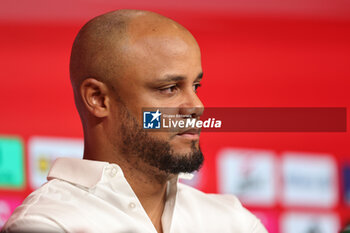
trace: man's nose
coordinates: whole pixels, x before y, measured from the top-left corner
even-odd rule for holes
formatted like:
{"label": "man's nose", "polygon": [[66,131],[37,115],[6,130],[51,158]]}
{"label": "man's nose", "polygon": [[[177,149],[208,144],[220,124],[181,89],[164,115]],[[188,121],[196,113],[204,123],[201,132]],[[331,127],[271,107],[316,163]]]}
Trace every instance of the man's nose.
{"label": "man's nose", "polygon": [[184,101],[183,102],[180,106],[180,108],[179,110],[181,115],[191,115],[192,118],[198,118],[203,114],[204,110],[204,106],[203,104],[197,95],[197,94],[191,87],[191,90],[187,91],[184,97]]}

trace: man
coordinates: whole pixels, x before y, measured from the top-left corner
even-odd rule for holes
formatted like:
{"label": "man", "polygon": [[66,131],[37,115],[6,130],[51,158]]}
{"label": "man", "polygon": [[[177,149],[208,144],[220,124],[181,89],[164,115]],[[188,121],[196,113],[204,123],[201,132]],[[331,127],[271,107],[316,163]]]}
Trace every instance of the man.
{"label": "man", "polygon": [[4,227],[4,231],[104,232],[152,232],[177,233],[210,232],[261,233],[266,231],[258,219],[241,206],[240,202],[233,196],[225,195],[208,195],[178,182],[178,173],[190,173],[200,168],[203,158],[199,145],[199,130],[156,132],[149,132],[142,129],[142,109],[146,107],[170,107],[178,113],[198,119],[203,111],[203,106],[196,93],[202,77],[200,50],[193,36],[183,27],[174,21],[152,12],[132,10],[119,10],[99,16],[89,22],[81,29],[74,42],[71,55],[70,72],[76,105],[82,121],[84,132],[84,160],[70,159],[60,159],[56,160],[48,175],[48,182],[31,194],[15,212]]}

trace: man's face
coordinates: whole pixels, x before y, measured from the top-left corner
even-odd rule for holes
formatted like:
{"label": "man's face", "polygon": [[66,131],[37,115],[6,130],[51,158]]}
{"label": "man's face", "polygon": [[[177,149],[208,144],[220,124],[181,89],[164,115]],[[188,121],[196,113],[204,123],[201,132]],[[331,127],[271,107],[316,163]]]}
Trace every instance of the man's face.
{"label": "man's face", "polygon": [[[163,166],[160,170],[167,170],[165,163],[173,163],[172,168],[177,162],[179,167],[183,166],[183,169],[171,169],[167,171],[171,173],[186,172],[191,172],[198,169],[203,160],[199,145],[199,133],[185,133],[177,131],[159,132],[145,132],[142,128],[142,110],[147,107],[158,108],[171,108],[171,114],[191,115],[198,118],[202,114],[203,106],[197,95],[196,90],[199,87],[202,75],[201,61],[199,48],[192,37],[169,35],[160,35],[154,34],[151,36],[137,37],[136,39],[130,39],[128,47],[124,53],[129,55],[124,59],[124,75],[116,80],[117,93],[122,103],[119,107],[119,113],[117,117],[120,123],[118,128],[123,131],[122,135],[121,146],[125,153],[130,152],[134,154],[138,151],[143,157],[147,156],[149,157],[156,152],[158,157],[153,159],[160,160],[161,158],[167,158],[162,165],[157,165],[155,161],[149,162],[150,158],[143,158],[154,166]],[[182,164],[188,162],[187,168]]]}

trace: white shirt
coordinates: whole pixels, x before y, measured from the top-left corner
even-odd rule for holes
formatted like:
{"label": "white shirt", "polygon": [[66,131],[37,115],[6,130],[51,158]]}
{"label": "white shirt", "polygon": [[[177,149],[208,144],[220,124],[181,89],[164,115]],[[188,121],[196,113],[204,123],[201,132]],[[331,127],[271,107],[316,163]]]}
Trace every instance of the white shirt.
{"label": "white shirt", "polygon": [[[105,162],[67,158],[60,158],[55,161],[48,175],[48,182],[32,193],[25,199],[22,205],[17,208],[4,226],[3,230],[11,232],[25,231],[40,232],[97,232],[106,233],[110,232],[123,233],[157,233],[155,228],[132,189],[124,177],[122,170],[118,165]],[[189,186],[179,183],[177,178],[168,181],[165,207],[161,218],[164,233],[263,233],[267,232],[258,219],[243,207],[237,198],[231,195],[206,194]]]}

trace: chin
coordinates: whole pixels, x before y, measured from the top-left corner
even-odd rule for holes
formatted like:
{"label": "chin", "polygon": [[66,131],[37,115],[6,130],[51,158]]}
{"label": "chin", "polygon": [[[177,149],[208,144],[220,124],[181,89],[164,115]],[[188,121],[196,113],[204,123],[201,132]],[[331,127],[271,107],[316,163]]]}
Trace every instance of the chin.
{"label": "chin", "polygon": [[[190,143],[171,143],[171,147],[172,151],[176,154],[188,154],[194,152],[193,149],[192,145],[193,141],[188,142]],[[199,149],[199,141],[197,140],[195,141],[194,141],[196,150],[197,149]]]}

